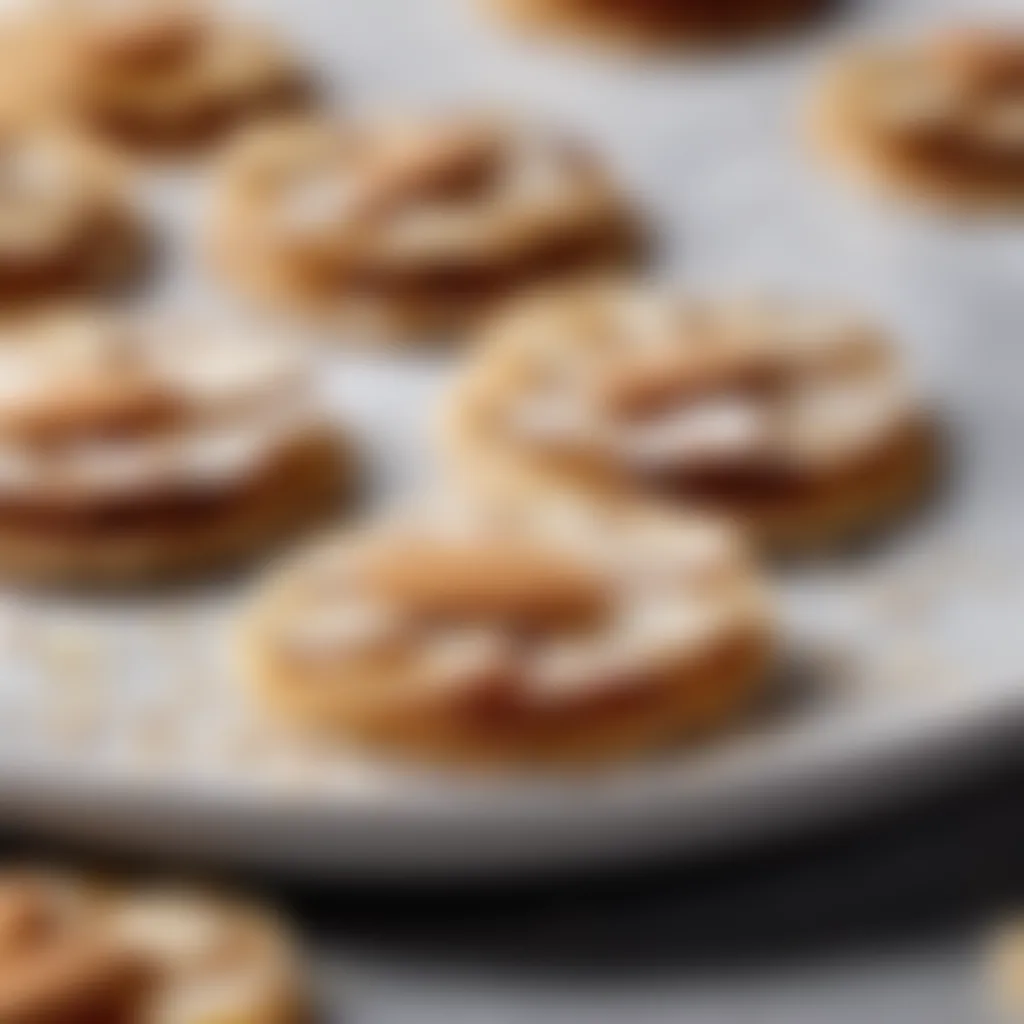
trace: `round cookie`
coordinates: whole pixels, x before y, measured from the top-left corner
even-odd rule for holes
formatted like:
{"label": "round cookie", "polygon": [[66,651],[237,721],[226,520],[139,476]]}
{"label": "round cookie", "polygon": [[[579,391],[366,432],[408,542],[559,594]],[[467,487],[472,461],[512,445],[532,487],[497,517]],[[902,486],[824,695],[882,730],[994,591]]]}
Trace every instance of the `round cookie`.
{"label": "round cookie", "polygon": [[958,206],[1011,206],[1024,202],[1024,32],[958,28],[941,32],[920,41],[867,47],[841,60],[826,78],[812,106],[811,124],[815,142],[826,158],[865,183],[908,195]]}
{"label": "round cookie", "polygon": [[311,121],[264,128],[241,140],[227,156],[214,199],[209,235],[212,259],[224,277],[266,305],[388,336],[461,327],[511,293],[536,283],[619,265],[638,254],[641,234],[631,210],[591,155],[558,136],[480,117],[438,115],[416,119],[377,120],[347,127]]}
{"label": "round cookie", "polygon": [[442,417],[443,440],[455,465],[471,480],[502,488],[554,484],[607,493],[638,494],[672,503],[694,504],[728,514],[775,547],[808,547],[846,539],[887,518],[921,492],[934,466],[930,423],[887,342],[869,327],[840,313],[764,301],[733,302],[687,299],[633,286],[606,283],[528,300],[496,319],[449,398]]}
{"label": "round cookie", "polygon": [[73,314],[11,329],[0,345],[0,574],[33,581],[116,583],[203,571],[246,556],[326,515],[353,475],[348,453],[314,400],[304,362],[294,351],[274,341],[184,324],[177,327]]}
{"label": "round cookie", "polygon": [[55,298],[107,290],[122,286],[139,275],[146,262],[150,242],[128,195],[128,183],[120,167],[91,144],[68,132],[25,123],[0,123],[0,303],[8,312]]}
{"label": "round cookie", "polygon": [[308,731],[408,759],[494,767],[590,764],[638,756],[721,729],[751,707],[762,691],[774,643],[768,599],[742,544],[730,529],[713,520],[573,500],[498,502],[462,496],[429,502],[315,547],[271,579],[251,607],[242,625],[242,668],[248,684],[271,713]]}
{"label": "round cookie", "polygon": [[133,151],[172,154],[191,151],[214,142],[232,130],[257,118],[281,116],[306,106],[313,95],[311,81],[269,31],[227,15],[226,5],[208,0],[36,0],[29,15],[8,29],[4,53],[11,53],[12,66],[0,76],[0,87],[15,91],[14,105],[30,103],[42,114],[68,118]]}
{"label": "round cookie", "polygon": [[294,944],[279,921],[261,909],[207,893],[176,888],[113,887],[59,872],[26,871],[0,876],[0,1019],[13,1024],[136,1024],[143,1022],[174,1024],[300,1024],[307,1019],[305,987]]}
{"label": "round cookie", "polygon": [[499,17],[530,32],[545,35],[583,36],[618,45],[655,49],[692,45],[717,45],[772,32],[814,13],[825,6],[828,0],[478,0],[482,5]]}

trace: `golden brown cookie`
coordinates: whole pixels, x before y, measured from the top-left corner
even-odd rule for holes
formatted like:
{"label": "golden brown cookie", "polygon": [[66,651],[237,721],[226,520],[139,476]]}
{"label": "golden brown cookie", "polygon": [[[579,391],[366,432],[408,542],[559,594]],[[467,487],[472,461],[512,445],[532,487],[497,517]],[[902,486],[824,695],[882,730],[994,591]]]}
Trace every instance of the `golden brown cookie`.
{"label": "golden brown cookie", "polygon": [[312,396],[304,364],[294,351],[267,339],[182,324],[176,327],[70,314],[11,330],[0,346],[0,574],[39,581],[116,583],[201,571],[246,556],[326,514],[353,475],[347,452]]}
{"label": "golden brown cookie", "polygon": [[389,335],[462,326],[523,286],[616,265],[638,254],[640,232],[632,212],[592,156],[559,137],[485,118],[437,116],[429,118],[374,121],[347,127],[311,121],[265,128],[240,141],[226,160],[215,196],[209,236],[213,260],[226,278],[262,303]]}
{"label": "golden brown cookie", "polygon": [[842,539],[884,519],[921,492],[932,467],[932,440],[926,417],[886,341],[872,329],[844,315],[768,301],[733,302],[687,299],[632,286],[604,284],[539,297],[522,303],[495,321],[443,410],[444,441],[455,464],[469,480],[499,487],[545,484],[580,487],[599,493],[631,493],[676,503],[697,504],[733,516],[774,545],[803,547]]}
{"label": "golden brown cookie", "polygon": [[438,499],[319,545],[271,579],[252,605],[242,629],[243,670],[248,683],[270,712],[307,730],[413,759],[495,766],[571,765],[610,761],[642,754],[721,729],[753,704],[763,687],[774,635],[765,593],[737,535],[717,521],[572,500],[496,502],[463,496]]}
{"label": "golden brown cookie", "polygon": [[510,23],[535,33],[587,37],[614,44],[659,49],[684,45],[717,45],[771,32],[825,7],[828,0],[478,0],[482,5]]}
{"label": "golden brown cookie", "polygon": [[294,945],[279,921],[260,909],[211,894],[177,888],[112,887],[64,873],[33,871],[0,876],[0,1019],[9,1024],[299,1024],[306,1019],[306,995]]}
{"label": "golden brown cookie", "polygon": [[2,51],[10,56],[0,78],[0,88],[14,97],[0,95],[0,104],[22,106],[30,102],[41,114],[67,117],[134,151],[159,154],[188,152],[215,141],[248,121],[295,111],[307,105],[313,91],[309,79],[269,31],[229,16],[224,4],[209,0],[36,0],[27,16],[7,27]]}
{"label": "golden brown cookie", "polygon": [[941,32],[918,41],[868,47],[841,60],[828,76],[812,106],[812,128],[816,142],[826,157],[868,184],[959,206],[1017,205],[1024,199],[1024,32],[966,28]]}
{"label": "golden brown cookie", "polygon": [[65,131],[22,123],[0,123],[0,304],[5,314],[55,298],[109,290],[135,279],[146,264],[149,247],[147,234],[129,196],[127,179],[115,162],[82,139]]}

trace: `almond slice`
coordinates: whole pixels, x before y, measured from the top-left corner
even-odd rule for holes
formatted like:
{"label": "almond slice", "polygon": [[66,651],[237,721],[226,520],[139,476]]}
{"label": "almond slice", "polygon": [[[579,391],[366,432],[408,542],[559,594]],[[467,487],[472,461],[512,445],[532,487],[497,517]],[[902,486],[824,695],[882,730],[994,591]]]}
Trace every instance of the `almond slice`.
{"label": "almond slice", "polygon": [[379,553],[367,570],[367,588],[376,597],[395,604],[414,615],[438,619],[506,620],[531,628],[588,622],[602,616],[607,598],[598,576],[571,560],[521,545],[490,546],[482,544],[449,545],[439,546],[406,542]]}
{"label": "almond slice", "polygon": [[628,418],[655,415],[692,397],[725,390],[764,390],[774,385],[779,375],[778,361],[766,354],[763,359],[745,349],[725,350],[717,345],[704,353],[680,344],[674,351],[668,349],[654,353],[646,358],[625,360],[607,368],[597,386],[599,400],[612,414]]}

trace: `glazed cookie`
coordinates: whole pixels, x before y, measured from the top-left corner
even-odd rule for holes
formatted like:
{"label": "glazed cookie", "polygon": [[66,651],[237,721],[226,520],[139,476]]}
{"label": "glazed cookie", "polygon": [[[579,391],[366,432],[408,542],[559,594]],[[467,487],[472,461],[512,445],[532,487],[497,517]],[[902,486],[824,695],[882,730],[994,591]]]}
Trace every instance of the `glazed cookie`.
{"label": "glazed cookie", "polygon": [[618,44],[658,48],[696,44],[718,44],[767,33],[811,14],[826,5],[827,0],[478,0],[482,5],[513,24],[538,33],[589,37]]}
{"label": "glazed cookie", "polygon": [[7,1024],[159,1024],[299,1024],[306,1020],[304,987],[294,945],[279,921],[258,908],[197,891],[168,888],[113,888],[66,874],[33,871],[0,877],[0,1018]]}
{"label": "glazed cookie", "polygon": [[8,47],[32,55],[32,62],[15,60],[16,73],[5,74],[0,81],[23,92],[22,104],[33,98],[42,113],[66,116],[137,152],[187,152],[223,137],[228,131],[254,119],[291,112],[308,104],[312,91],[310,81],[269,32],[227,16],[224,5],[203,0],[36,0],[28,17],[8,30]]}
{"label": "glazed cookie", "polygon": [[737,536],[717,521],[567,500],[496,502],[460,497],[436,501],[320,545],[276,576],[258,597],[243,624],[243,668],[249,683],[271,712],[304,728],[407,758],[494,766],[593,763],[639,755],[721,728],[751,706],[764,685],[773,632],[765,593]]}
{"label": "glazed cookie", "polygon": [[732,515],[776,546],[808,546],[847,537],[886,517],[921,491],[932,464],[930,432],[918,401],[885,340],[868,327],[841,314],[763,301],[742,303],[690,300],[629,286],[603,285],[535,298],[506,313],[491,326],[475,359],[456,386],[443,415],[444,439],[457,465],[473,480],[501,486],[544,483],[577,486],[603,493],[626,492],[705,506]]}
{"label": "glazed cookie", "polygon": [[305,122],[266,128],[241,141],[227,157],[214,202],[209,246],[220,270],[245,292],[269,304],[390,335],[415,330],[460,327],[512,291],[541,281],[619,264],[637,253],[640,233],[630,210],[591,156],[561,138],[496,121],[467,117],[438,116],[416,120],[385,120],[342,128],[334,124]]}
{"label": "glazed cookie", "polygon": [[22,124],[0,125],[0,300],[6,312],[57,297],[112,289],[137,276],[145,264],[148,248],[147,235],[127,193],[128,184],[118,166],[90,144],[66,132]]}
{"label": "glazed cookie", "polygon": [[71,314],[14,331],[0,343],[0,573],[31,580],[59,582],[119,582],[203,570],[250,553],[328,512],[351,472],[343,448],[312,400],[304,365],[294,351],[269,340],[182,325],[179,329]]}
{"label": "glazed cookie", "polygon": [[816,140],[827,156],[870,183],[897,188],[910,195],[967,205],[1014,204],[1024,201],[1024,33],[998,30],[951,30],[917,43],[876,46],[847,57],[832,71],[814,105],[812,123]]}

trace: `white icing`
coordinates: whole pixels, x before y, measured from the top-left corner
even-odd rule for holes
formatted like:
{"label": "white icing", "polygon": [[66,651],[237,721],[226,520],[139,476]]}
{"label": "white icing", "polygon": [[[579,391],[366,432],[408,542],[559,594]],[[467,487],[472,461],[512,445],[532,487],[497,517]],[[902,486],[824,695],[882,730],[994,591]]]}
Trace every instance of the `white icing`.
{"label": "white icing", "polygon": [[626,607],[609,642],[611,660],[623,670],[630,668],[639,670],[687,653],[696,651],[712,637],[728,619],[725,604],[715,601],[697,600],[684,594],[669,599],[661,595],[644,600],[636,598]]}
{"label": "white icing", "polygon": [[380,229],[379,240],[380,247],[391,256],[403,259],[428,259],[442,252],[476,246],[486,238],[487,227],[478,210],[472,207],[433,204],[411,206],[398,212]]}
{"label": "white icing", "polygon": [[697,458],[734,458],[754,451],[764,443],[767,428],[766,413],[757,403],[738,397],[726,396],[719,398],[710,398],[649,423],[627,428],[620,443],[621,451],[628,462],[643,466],[654,467]]}
{"label": "white icing", "polygon": [[326,227],[337,228],[347,224],[360,205],[362,191],[350,180],[343,177],[335,168],[311,174],[290,185],[281,198],[276,217],[276,226],[279,231],[289,236],[306,237],[320,232]]}
{"label": "white icing", "polygon": [[289,647],[302,656],[317,657],[358,654],[374,648],[395,638],[403,625],[399,611],[385,605],[354,601],[330,605],[308,610],[303,617],[289,626],[287,640]]}
{"label": "white icing", "polygon": [[572,396],[555,392],[526,397],[510,409],[506,418],[506,427],[520,439],[534,445],[543,446],[576,445],[595,441],[600,430],[600,421],[585,402]]}
{"label": "white icing", "polygon": [[215,952],[224,938],[224,923],[214,911],[193,899],[186,899],[178,894],[135,900],[125,906],[113,922],[115,935],[133,949],[150,956],[162,964],[179,967],[201,961]]}
{"label": "white icing", "polygon": [[177,461],[185,476],[200,483],[207,482],[214,484],[244,476],[247,471],[261,462],[268,452],[268,439],[260,429],[247,425],[240,425],[234,428],[196,437],[191,444],[182,446]]}
{"label": "white icing", "polygon": [[707,520],[702,522],[695,521],[682,527],[658,524],[639,529],[619,553],[619,563],[626,581],[633,577],[643,587],[665,585],[677,588],[683,581],[703,578],[732,563],[736,555],[736,543],[731,531],[721,524]]}
{"label": "white icing", "polygon": [[606,687],[611,681],[607,644],[602,638],[555,642],[542,647],[529,662],[524,673],[524,688],[530,697],[541,701],[550,702],[594,693]]}
{"label": "white icing", "polygon": [[302,373],[302,362],[296,353],[283,345],[263,339],[236,339],[223,338],[206,340],[192,358],[181,358],[181,354],[168,351],[167,358],[161,360],[163,375],[186,393],[189,399],[199,404],[214,406],[283,387]]}
{"label": "white icing", "polygon": [[442,633],[426,641],[421,652],[423,670],[430,687],[445,690],[456,690],[492,679],[509,665],[511,655],[509,639],[499,630],[486,628],[467,628]]}

